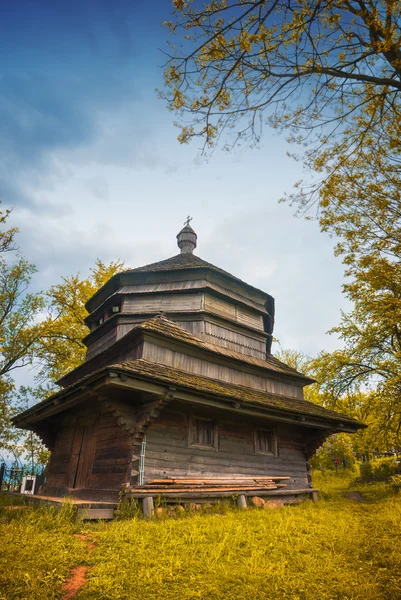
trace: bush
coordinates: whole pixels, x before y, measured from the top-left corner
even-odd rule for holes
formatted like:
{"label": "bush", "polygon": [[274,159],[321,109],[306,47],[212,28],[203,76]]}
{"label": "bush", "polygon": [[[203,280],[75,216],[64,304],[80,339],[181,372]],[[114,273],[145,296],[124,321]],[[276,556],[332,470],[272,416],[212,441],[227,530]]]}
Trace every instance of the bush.
{"label": "bush", "polygon": [[392,458],[382,458],[362,463],[360,466],[360,480],[365,481],[389,481],[396,473],[400,471],[400,464]]}
{"label": "bush", "polygon": [[391,483],[392,485],[397,487],[401,487],[401,474],[396,474],[391,477]]}
{"label": "bush", "polygon": [[371,480],[373,475],[372,463],[369,461],[365,461],[367,462],[363,462],[360,466],[360,478],[364,480]]}

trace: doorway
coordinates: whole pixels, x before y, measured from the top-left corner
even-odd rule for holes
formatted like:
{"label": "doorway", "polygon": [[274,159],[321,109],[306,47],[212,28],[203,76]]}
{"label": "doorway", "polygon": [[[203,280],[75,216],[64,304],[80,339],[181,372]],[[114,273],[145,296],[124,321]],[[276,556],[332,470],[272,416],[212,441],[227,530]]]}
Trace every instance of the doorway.
{"label": "doorway", "polygon": [[99,414],[89,417],[80,417],[76,425],[74,437],[72,445],[72,450],[67,480],[67,488],[85,488],[89,487],[89,480],[91,475],[96,446],[96,436]]}

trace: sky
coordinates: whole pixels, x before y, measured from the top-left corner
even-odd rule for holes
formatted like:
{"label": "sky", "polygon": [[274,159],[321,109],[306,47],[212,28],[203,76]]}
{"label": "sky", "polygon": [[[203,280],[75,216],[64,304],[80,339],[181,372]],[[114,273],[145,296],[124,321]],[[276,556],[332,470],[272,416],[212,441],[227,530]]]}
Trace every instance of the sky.
{"label": "sky", "polygon": [[276,300],[276,336],[284,348],[297,349],[312,355],[323,349],[333,350],[339,343],[334,336],[325,333],[340,321],[340,310],[348,307],[340,292],[344,274],[340,259],[333,257],[333,240],[319,232],[318,223],[294,217],[294,208],[277,202],[303,175],[300,165],[285,155],[289,149],[284,138],[266,128],[260,149],[241,148],[229,154],[218,148],[209,160],[202,156],[198,142],[183,146],[177,142],[178,129],[173,126],[174,117],[154,90],[163,86],[162,70],[169,32],[160,24],[171,17],[171,0],[79,0],[22,0],[4,5],[0,22],[0,197],[5,207],[13,207],[12,223],[20,228],[19,244],[22,253],[39,268],[33,284],[36,290],[58,283],[62,277],[79,271],[85,277],[98,257],[106,262],[121,258],[129,269],[178,254],[176,236],[188,214],[194,218],[191,224],[198,234],[197,255],[273,295]]}

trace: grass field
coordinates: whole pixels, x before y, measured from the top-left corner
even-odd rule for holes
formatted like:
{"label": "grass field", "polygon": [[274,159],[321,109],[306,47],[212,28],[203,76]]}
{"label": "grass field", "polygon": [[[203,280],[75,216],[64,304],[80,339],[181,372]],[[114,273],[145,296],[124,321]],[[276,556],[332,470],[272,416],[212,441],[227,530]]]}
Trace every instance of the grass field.
{"label": "grass field", "polygon": [[[331,476],[324,478],[317,474],[313,483],[323,491],[318,503],[266,510],[250,509],[243,512],[222,507],[212,514],[188,514],[147,522],[138,517],[109,523],[82,523],[74,518],[73,509],[67,505],[60,511],[47,507],[0,510],[0,600],[22,599],[39,600],[63,598],[62,588],[72,569],[80,565],[88,565],[85,584],[77,594],[76,599],[184,600],[263,599],[319,600],[401,600],[401,494],[395,495],[389,486],[378,484],[352,487],[350,478]],[[366,502],[359,502],[343,497],[346,490],[359,490]],[[77,539],[74,534],[85,534],[88,540]],[[10,504],[9,498],[2,497],[2,505]],[[87,548],[87,541],[93,541],[93,547]]]}

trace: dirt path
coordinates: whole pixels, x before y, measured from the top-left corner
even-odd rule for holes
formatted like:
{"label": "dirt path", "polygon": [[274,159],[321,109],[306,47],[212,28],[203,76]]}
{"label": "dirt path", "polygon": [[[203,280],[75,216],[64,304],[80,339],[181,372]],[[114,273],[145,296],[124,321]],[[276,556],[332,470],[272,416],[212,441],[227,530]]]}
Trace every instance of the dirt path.
{"label": "dirt path", "polygon": [[[61,600],[71,600],[76,597],[77,594],[87,581],[86,577],[90,567],[85,565],[81,565],[71,570],[70,577],[65,583],[62,589],[63,595]],[[73,534],[73,538],[74,537],[86,543],[87,549],[92,549],[96,546],[93,542],[89,541],[87,536],[83,534]]]}
{"label": "dirt path", "polygon": [[355,492],[344,492],[344,494],[343,494],[345,498],[353,500],[360,503],[369,503],[369,501],[364,498],[358,491],[353,491]]}
{"label": "dirt path", "polygon": [[85,585],[86,581],[86,575],[89,568],[88,566],[78,566],[71,571],[70,577],[64,585],[63,588],[63,592],[62,600],[72,600],[76,595],[81,588]]}

